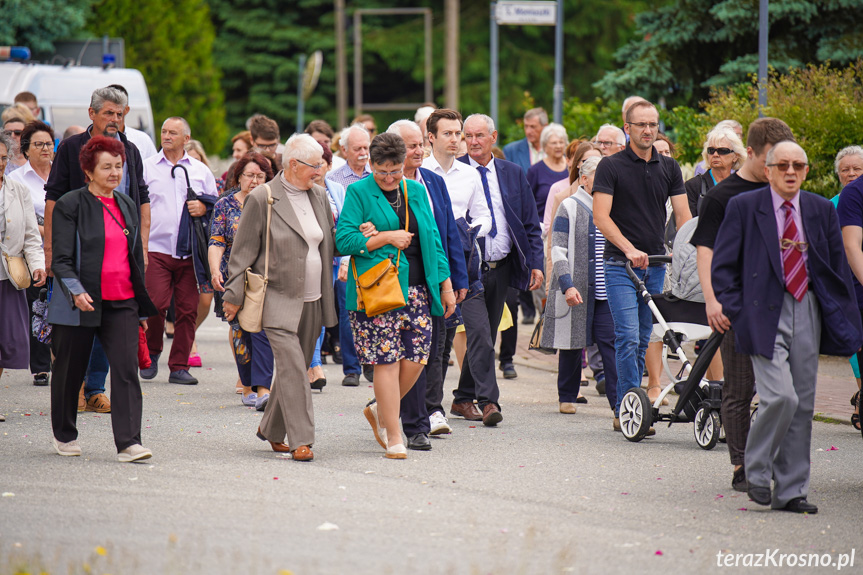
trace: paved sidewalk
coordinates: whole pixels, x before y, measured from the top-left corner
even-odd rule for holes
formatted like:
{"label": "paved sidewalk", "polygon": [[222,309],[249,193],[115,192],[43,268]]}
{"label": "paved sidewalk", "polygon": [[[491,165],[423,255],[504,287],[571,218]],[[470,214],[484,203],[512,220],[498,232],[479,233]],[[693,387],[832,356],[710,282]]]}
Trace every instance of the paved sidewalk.
{"label": "paved sidewalk", "polygon": [[[816,390],[815,413],[817,418],[822,418],[835,422],[850,425],[850,417],[854,410],[850,403],[850,398],[857,389],[854,377],[849,362],[843,358],[821,355],[819,363],[818,380]],[[522,325],[519,319],[519,335],[514,364],[557,373],[558,355],[547,355],[527,349],[535,325]],[[684,346],[684,351],[689,355],[692,351],[692,344]],[[663,385],[669,381],[667,374],[663,373]],[[591,372],[587,368],[585,377],[591,377]],[[690,360],[695,359],[693,354]]]}

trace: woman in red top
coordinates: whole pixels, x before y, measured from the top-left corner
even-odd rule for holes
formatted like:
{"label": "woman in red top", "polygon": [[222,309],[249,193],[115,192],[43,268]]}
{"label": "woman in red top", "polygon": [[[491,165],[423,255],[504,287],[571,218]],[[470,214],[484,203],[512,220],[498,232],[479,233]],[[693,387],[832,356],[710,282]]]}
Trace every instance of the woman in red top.
{"label": "woman in red top", "polygon": [[80,153],[81,167],[87,178],[87,186],[66,194],[56,202],[52,224],[53,268],[56,286],[49,308],[49,320],[53,325],[52,350],[56,358],[51,384],[51,409],[54,447],[60,455],[81,455],[76,424],[78,389],[86,373],[94,336],[99,335],[110,365],[112,398],[112,423],[116,448],[122,463],[150,458],[153,453],[141,446],[142,397],[137,367],[138,324],[146,326],[145,318],[157,313],[145,290],[143,252],[136,207],[132,199],[116,190],[122,180],[125,151],[121,141],[97,135],[86,143]]}

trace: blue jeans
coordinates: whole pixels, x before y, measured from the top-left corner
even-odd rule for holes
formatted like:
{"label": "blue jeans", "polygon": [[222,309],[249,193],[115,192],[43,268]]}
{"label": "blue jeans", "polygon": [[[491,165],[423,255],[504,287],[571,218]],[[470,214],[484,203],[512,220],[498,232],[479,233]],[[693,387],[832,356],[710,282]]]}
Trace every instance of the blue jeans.
{"label": "blue jeans", "polygon": [[101,393],[105,393],[105,384],[109,369],[109,364],[107,356],[103,348],[99,337],[95,335],[89,362],[84,384],[84,390],[85,398],[88,399],[92,396]]}
{"label": "blue jeans", "polygon": [[346,305],[346,282],[336,281],[334,285],[336,298],[338,299],[339,323],[339,335],[343,364],[343,371],[344,375],[353,374],[359,375],[362,371],[357,355],[355,347]]}
{"label": "blue jeans", "polygon": [[316,346],[314,352],[312,361],[309,367],[312,368],[322,366],[321,354],[321,350],[324,337],[325,330],[326,329],[322,327],[320,336],[317,340]]}
{"label": "blue jeans", "polygon": [[[605,268],[608,302],[614,322],[616,363],[618,372],[617,399],[615,406],[615,417],[619,414],[620,402],[625,393],[631,388],[640,387],[645,365],[645,355],[648,345],[653,323],[651,311],[637,292],[635,285],[626,273],[625,263],[606,260]],[[651,294],[661,293],[664,281],[665,265],[633,270],[644,283]]]}

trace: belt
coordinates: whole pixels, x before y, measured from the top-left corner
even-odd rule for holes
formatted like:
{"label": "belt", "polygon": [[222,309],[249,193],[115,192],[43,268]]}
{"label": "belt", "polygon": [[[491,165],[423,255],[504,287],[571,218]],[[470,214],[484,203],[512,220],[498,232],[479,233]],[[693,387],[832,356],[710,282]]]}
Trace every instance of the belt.
{"label": "belt", "polygon": [[499,260],[493,261],[489,261],[485,262],[489,269],[495,269],[503,266],[504,264],[507,260],[507,258],[504,258]]}

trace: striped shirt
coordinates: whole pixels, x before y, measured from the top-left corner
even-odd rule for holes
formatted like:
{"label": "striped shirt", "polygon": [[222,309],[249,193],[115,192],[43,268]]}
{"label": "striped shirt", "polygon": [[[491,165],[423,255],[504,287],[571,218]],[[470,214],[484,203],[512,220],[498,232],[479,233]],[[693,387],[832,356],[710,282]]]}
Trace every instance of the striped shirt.
{"label": "striped shirt", "polygon": [[604,267],[604,259],[603,259],[606,241],[600,230],[596,227],[595,234],[595,261],[597,262],[595,274],[595,300],[608,300],[607,296]]}

